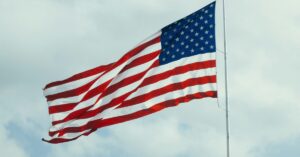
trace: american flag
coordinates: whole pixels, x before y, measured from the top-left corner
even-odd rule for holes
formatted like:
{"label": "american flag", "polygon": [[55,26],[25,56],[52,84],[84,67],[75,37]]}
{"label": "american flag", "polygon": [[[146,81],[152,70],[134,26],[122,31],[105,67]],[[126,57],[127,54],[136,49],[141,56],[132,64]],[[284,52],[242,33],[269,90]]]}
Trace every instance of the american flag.
{"label": "american flag", "polygon": [[199,99],[208,97],[217,98],[216,75],[216,56],[215,27],[215,2],[212,3],[184,18],[165,27],[160,31],[149,38],[127,53],[117,61],[113,63],[82,72],[62,81],[58,81],[48,84],[44,89],[44,94],[48,102],[52,125],[49,131],[50,138],[44,141],[51,143],[59,143],[71,141],[76,139],[83,135],[86,136],[100,128],[111,125],[135,119],[154,113],[168,107],[176,106],[181,103],[188,102],[194,99]]}

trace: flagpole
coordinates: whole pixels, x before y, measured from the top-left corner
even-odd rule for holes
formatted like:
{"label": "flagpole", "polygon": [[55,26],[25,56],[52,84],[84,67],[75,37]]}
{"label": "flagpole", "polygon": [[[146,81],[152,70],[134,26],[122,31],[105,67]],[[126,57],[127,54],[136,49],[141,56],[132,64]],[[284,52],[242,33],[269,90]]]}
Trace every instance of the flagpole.
{"label": "flagpole", "polygon": [[229,121],[229,109],[228,92],[228,78],[227,61],[227,50],[226,33],[226,24],[225,7],[225,0],[221,0],[223,1],[223,25],[224,45],[224,57],[225,75],[225,99],[226,115],[226,145],[227,157],[230,157],[230,144]]}

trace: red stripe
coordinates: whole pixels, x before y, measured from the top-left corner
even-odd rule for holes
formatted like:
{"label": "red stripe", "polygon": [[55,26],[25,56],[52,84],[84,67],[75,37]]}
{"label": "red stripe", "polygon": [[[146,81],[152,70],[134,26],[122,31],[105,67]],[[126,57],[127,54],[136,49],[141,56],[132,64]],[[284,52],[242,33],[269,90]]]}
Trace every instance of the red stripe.
{"label": "red stripe", "polygon": [[156,37],[158,38],[155,38],[137,47],[130,51],[122,57],[119,61],[115,63],[111,69],[113,69],[118,66],[122,64],[128,60],[142,51],[146,48],[150,46],[160,42],[160,37]]}
{"label": "red stripe", "polygon": [[66,104],[54,106],[49,106],[49,114],[57,113],[61,112],[65,112],[73,109],[77,104],[78,103],[69,103],[71,104]]}
{"label": "red stripe", "polygon": [[205,97],[209,97],[216,98],[217,96],[217,92],[215,91],[211,91],[207,92],[203,92],[189,95],[170,100],[156,104],[150,108],[139,111],[132,114],[116,117],[108,119],[101,119],[93,121],[87,122],[89,123],[85,125],[80,127],[73,127],[65,128],[61,130],[54,132],[49,132],[49,135],[52,136],[58,133],[62,135],[66,133],[75,133],[84,131],[92,128],[94,129],[98,129],[107,126],[116,124],[135,119],[154,113],[168,107],[176,106],[181,103],[186,102],[188,102],[194,99],[201,99]]}
{"label": "red stripe", "polygon": [[[90,98],[91,98],[99,94],[103,91],[104,91],[107,86],[110,82],[111,80],[89,91],[79,102],[75,103],[66,104],[62,105],[51,106],[51,110],[54,111],[50,113],[55,113],[68,111],[68,109],[72,109],[79,104],[89,99],[85,97],[88,96]],[[69,117],[71,119],[77,117],[88,110],[90,106],[91,106],[96,103],[94,103],[76,112],[69,113],[71,114],[66,117]],[[52,122],[52,125],[58,124],[60,122],[54,122],[56,121]],[[50,111],[50,106],[49,108],[49,113]],[[69,106],[73,106],[73,108],[71,107]]]}
{"label": "red stripe", "polygon": [[112,79],[110,80],[109,80],[102,84],[97,87],[90,90],[85,94],[82,100],[83,101],[85,101],[97,95],[102,93],[104,90],[105,92],[105,90],[110,83],[111,83]]}
{"label": "red stripe", "polygon": [[153,75],[147,78],[141,83],[140,87],[143,87],[154,83],[168,78],[172,76],[183,74],[188,72],[197,70],[211,68],[216,67],[216,61],[214,60],[208,60],[210,61],[206,61],[193,63],[178,67],[175,68],[159,74],[155,75]]}
{"label": "red stripe", "polygon": [[119,106],[116,108],[121,108],[125,107],[130,106],[141,103],[154,98],[161,95],[174,91],[186,88],[187,87],[193,86],[196,85],[201,85],[209,83],[216,83],[216,77],[215,75],[213,76],[208,76],[197,78],[192,78],[182,82],[171,84],[161,88],[154,90],[153,90],[150,92],[133,98],[124,102]]}
{"label": "red stripe", "polygon": [[159,66],[159,60],[156,60],[153,64],[144,71],[129,77],[125,78],[121,81],[115,84],[108,87],[102,95],[103,97],[108,95],[116,91],[121,88],[131,84],[142,79],[149,70],[154,68],[155,67]]}
{"label": "red stripe", "polygon": [[55,94],[46,96],[47,100],[48,101],[52,101],[58,99],[72,97],[77,96],[87,91],[99,78],[98,76],[97,78],[78,88],[71,90]]}
{"label": "red stripe", "polygon": [[156,50],[158,51],[155,51],[151,53],[138,58],[133,61],[124,67],[120,72],[121,73],[122,73],[127,70],[142,64],[144,64],[152,60],[160,54],[161,50]]}
{"label": "red stripe", "polygon": [[[185,103],[195,99],[201,99],[206,97],[217,98],[217,92],[215,91],[210,91],[206,92],[202,92],[181,97],[163,102],[157,104],[147,109],[141,110],[134,113],[122,116],[112,118],[108,119],[100,120],[97,122],[98,121],[94,121],[87,126],[90,128],[100,128],[124,122],[142,117],[156,112],[168,107],[173,107],[178,105],[181,103]],[[79,131],[75,129],[70,131]]]}
{"label": "red stripe", "polygon": [[[211,61],[198,62],[186,65],[172,69],[163,73],[151,76],[147,78],[142,82],[140,86],[133,90],[119,97],[114,98],[112,101],[107,104],[104,104],[100,107],[94,110],[88,111],[87,112],[83,114],[82,111],[80,117],[75,114],[73,116],[69,116],[62,120],[54,122],[53,124],[57,124],[61,123],[66,122],[75,118],[78,119],[83,119],[87,118],[92,117],[102,112],[102,111],[119,104],[123,102],[129,95],[136,91],[140,88],[145,86],[167,78],[176,75],[182,74],[191,71],[208,68],[215,67],[216,63],[215,60],[209,60]],[[107,89],[108,91],[110,90],[114,90],[114,91],[122,87],[127,84],[127,83],[132,81],[133,78],[130,78],[124,82],[120,82],[120,84],[117,84],[109,87],[113,89]],[[109,95],[103,93],[103,94],[99,99],[103,97],[105,95]],[[123,85],[121,84],[124,83]]]}
{"label": "red stripe", "polygon": [[44,90],[48,88],[50,88],[56,86],[57,86],[68,83],[78,80],[91,76],[95,75],[104,71],[108,69],[110,66],[114,64],[115,63],[110,63],[112,64],[104,65],[100,66],[83,72],[78,74],[74,75],[71,77],[67,79],[63,80],[50,83],[49,84],[45,86]]}
{"label": "red stripe", "polygon": [[83,134],[71,139],[58,138],[50,139],[52,140],[47,140],[43,138],[42,141],[54,144],[57,144],[71,141],[75,140],[82,136],[87,136],[93,132],[97,130],[98,129],[92,129],[92,130],[88,132]]}
{"label": "red stripe", "polygon": [[60,123],[62,123],[66,120],[69,119],[67,120],[76,119],[74,118],[79,117],[86,112],[91,108],[93,107],[93,103],[92,105],[87,106],[81,109],[74,111],[68,115],[62,120],[52,121],[52,126],[56,125]]}

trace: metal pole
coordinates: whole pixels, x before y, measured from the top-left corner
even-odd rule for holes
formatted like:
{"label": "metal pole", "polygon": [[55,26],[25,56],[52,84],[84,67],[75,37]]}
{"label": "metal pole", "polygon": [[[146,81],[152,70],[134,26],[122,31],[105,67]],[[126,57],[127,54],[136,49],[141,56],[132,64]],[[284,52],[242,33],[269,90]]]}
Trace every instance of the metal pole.
{"label": "metal pole", "polygon": [[227,51],[226,34],[226,24],[225,7],[225,0],[223,0],[223,24],[224,42],[224,57],[225,75],[225,95],[226,113],[226,143],[227,157],[230,157],[230,145],[229,122],[229,112],[228,95],[228,79],[227,62]]}

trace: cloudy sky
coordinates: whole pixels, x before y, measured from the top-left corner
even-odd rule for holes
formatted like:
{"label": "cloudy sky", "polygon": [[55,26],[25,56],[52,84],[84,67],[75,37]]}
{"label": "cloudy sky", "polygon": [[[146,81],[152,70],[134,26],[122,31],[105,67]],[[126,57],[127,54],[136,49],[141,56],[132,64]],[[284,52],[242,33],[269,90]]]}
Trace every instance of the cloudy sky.
{"label": "cloudy sky", "polygon": [[[218,64],[219,78],[220,108],[215,99],[206,99],[189,102],[178,107],[168,109],[141,119],[101,129],[89,136],[65,144],[53,145],[42,142],[41,138],[46,137],[50,124],[47,105],[42,93],[42,89],[47,83],[65,78],[83,70],[115,61],[135,45],[161,28],[197,10],[212,1],[210,0],[150,0],[144,1],[136,0],[0,0],[0,106],[0,146],[1,156],[28,157],[63,157],[67,156],[78,157],[193,157],[225,157],[224,85],[223,46],[221,0],[217,5]],[[299,8],[300,4],[299,0],[226,0],[227,18],[227,28],[230,112],[231,128],[231,152],[233,157],[299,157],[300,153],[300,103],[300,83],[299,64],[300,50],[300,13]]]}

